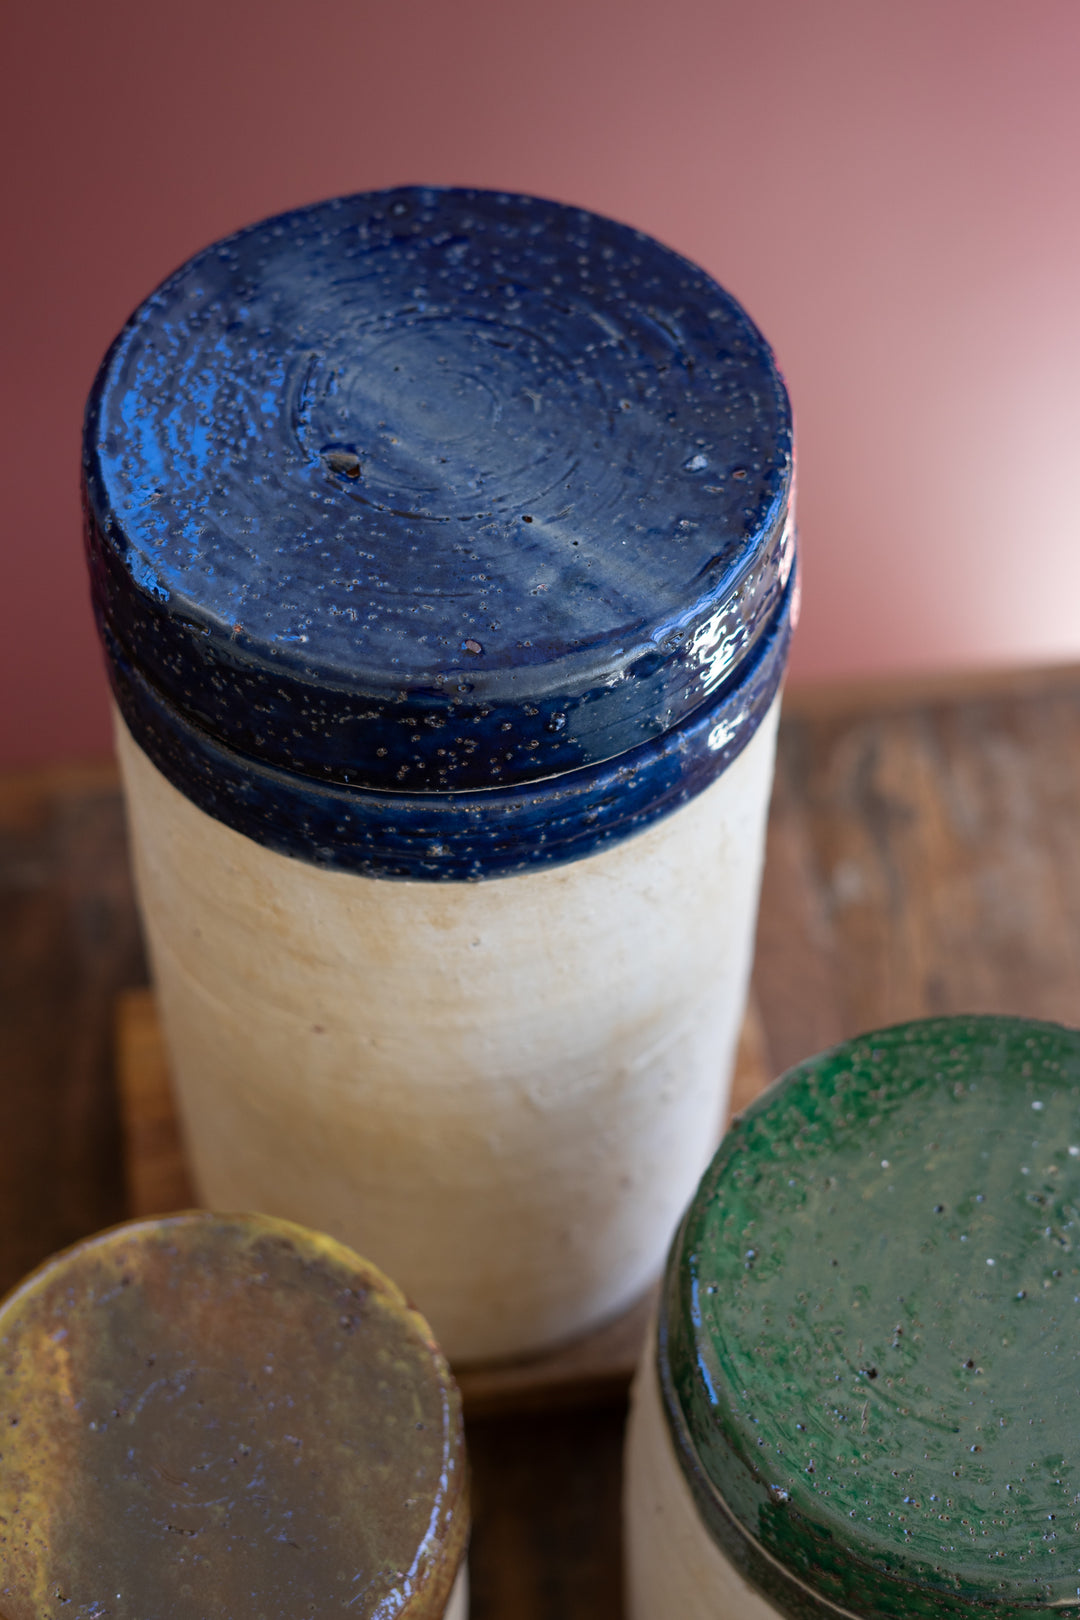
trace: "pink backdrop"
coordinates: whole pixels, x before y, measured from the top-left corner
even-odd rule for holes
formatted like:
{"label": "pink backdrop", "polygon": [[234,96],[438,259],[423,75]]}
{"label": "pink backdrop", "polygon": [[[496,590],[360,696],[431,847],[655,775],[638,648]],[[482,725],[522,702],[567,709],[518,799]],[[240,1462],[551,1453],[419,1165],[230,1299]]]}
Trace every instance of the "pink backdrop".
{"label": "pink backdrop", "polygon": [[1079,356],[1080,5],[1060,0],[550,0],[526,6],[517,0],[184,0],[102,0],[92,5],[42,0],[10,11],[3,96],[8,352],[3,374],[5,497],[0,635],[0,764],[100,753],[108,747],[105,698],[78,550],[77,459],[82,401],[102,351],[132,307],[175,265],[207,241],[259,216],[336,192],[422,179],[533,191],[607,212],[652,232],[708,267],[743,300],[773,342],[792,387],[798,415],[806,603],[793,666],[800,678],[1080,656],[1080,551],[1073,493],[1080,421],[1075,382]]}

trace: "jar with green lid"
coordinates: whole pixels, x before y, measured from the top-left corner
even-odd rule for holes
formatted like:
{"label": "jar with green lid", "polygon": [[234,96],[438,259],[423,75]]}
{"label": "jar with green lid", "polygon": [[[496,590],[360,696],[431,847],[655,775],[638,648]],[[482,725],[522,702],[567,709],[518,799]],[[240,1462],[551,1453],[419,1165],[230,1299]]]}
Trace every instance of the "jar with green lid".
{"label": "jar with green lid", "polygon": [[287,1222],[260,1216],[215,1216],[199,1212],[131,1224],[100,1234],[47,1261],[0,1304],[0,1608],[4,1620],[155,1620],[299,1620],[343,1612],[362,1620],[464,1620],[468,1503],[459,1394],[426,1324],[385,1276],[339,1243]]}
{"label": "jar with green lid", "polygon": [[1064,1027],[1006,1017],[962,1017],[912,1023],[870,1034],[820,1055],[788,1073],[734,1125],[707,1171],[672,1246],[656,1328],[637,1380],[628,1446],[625,1519],[631,1620],[852,1616],[933,1620],[977,1610],[1000,1617],[1080,1615],[1080,1036]]}

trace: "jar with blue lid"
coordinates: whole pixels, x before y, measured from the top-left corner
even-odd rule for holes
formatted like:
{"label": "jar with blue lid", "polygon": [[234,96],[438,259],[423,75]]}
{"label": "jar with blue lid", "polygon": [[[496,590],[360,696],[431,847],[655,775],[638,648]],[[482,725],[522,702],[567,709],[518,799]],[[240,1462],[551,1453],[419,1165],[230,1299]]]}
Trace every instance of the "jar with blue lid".
{"label": "jar with blue lid", "polygon": [[570,1337],[628,1304],[650,1281],[718,1134],[750,962],[778,703],[795,602],[791,415],[768,345],[736,302],[702,271],[643,234],[587,212],[525,197],[454,189],[406,188],[330,201],[256,225],[197,254],[138,308],[103,362],[88,405],[83,469],[93,598],[113,690],[140,900],[187,1140],[201,1197],[218,1208],[257,1208],[334,1233],[400,1279],[457,1362],[518,1354]]}

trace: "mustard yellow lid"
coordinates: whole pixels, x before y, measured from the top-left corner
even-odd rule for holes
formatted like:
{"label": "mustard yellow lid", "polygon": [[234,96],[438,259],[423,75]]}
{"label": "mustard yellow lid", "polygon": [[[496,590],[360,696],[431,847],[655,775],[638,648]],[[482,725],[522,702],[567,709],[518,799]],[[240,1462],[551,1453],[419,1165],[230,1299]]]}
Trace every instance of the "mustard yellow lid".
{"label": "mustard yellow lid", "polygon": [[468,1534],[460,1396],[425,1322],[377,1269],[331,1239],[275,1218],[191,1213],[114,1228],[53,1257],[0,1305],[0,1612],[5,1620],[290,1620],[342,1611],[357,1619],[427,1620],[442,1614]]}

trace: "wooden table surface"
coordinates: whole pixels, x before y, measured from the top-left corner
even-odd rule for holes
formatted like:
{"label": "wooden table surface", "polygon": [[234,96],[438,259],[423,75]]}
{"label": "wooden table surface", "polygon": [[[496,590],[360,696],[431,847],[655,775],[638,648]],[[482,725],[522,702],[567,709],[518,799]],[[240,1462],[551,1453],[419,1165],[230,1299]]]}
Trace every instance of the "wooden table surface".
{"label": "wooden table surface", "polygon": [[[1080,668],[794,691],[785,700],[753,983],[771,1072],[867,1028],[928,1014],[992,1010],[1080,1023]],[[113,1048],[113,1009],[118,992],[146,981],[127,868],[122,811],[114,773],[103,766],[0,777],[0,1291],[50,1252],[125,1215]],[[615,1401],[591,1409],[480,1419],[469,1425],[476,1514],[471,1562],[474,1620],[620,1620],[618,1507],[623,1406]]]}

